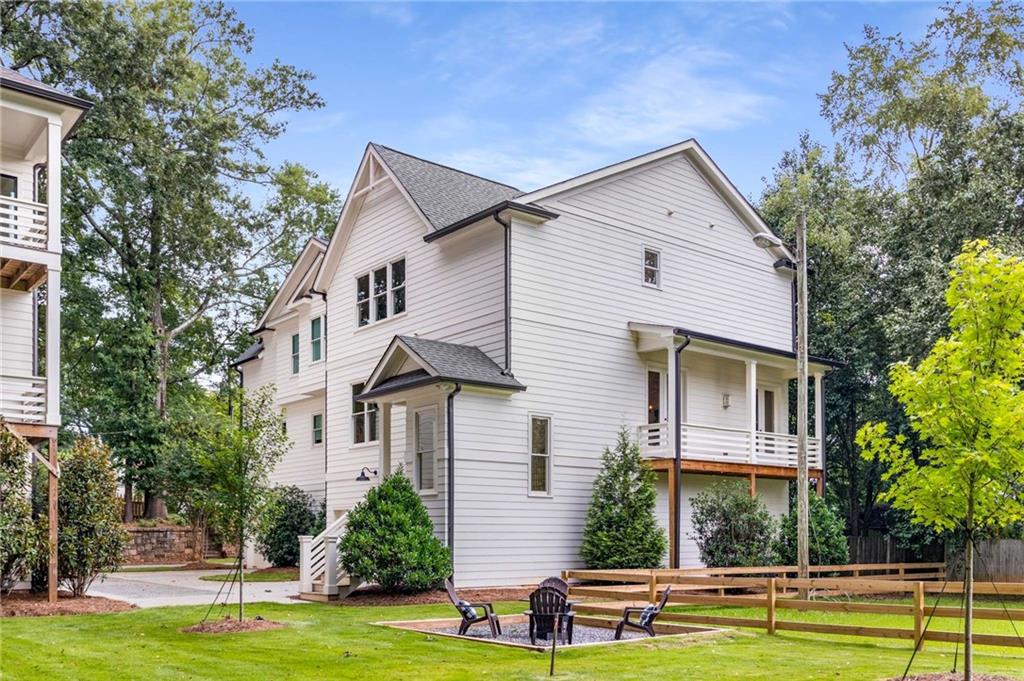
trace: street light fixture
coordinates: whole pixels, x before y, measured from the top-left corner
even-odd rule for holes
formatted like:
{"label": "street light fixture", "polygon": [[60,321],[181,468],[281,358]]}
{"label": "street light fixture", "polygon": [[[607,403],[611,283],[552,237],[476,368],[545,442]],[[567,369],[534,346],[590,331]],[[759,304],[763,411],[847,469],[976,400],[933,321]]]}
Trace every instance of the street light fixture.
{"label": "street light fixture", "polygon": [[[809,575],[809,507],[808,488],[809,482],[808,459],[808,305],[806,235],[806,216],[801,212],[796,219],[796,248],[797,346],[796,350],[797,368],[797,488],[798,508],[797,525],[798,535],[797,540],[798,578],[807,579]],[[753,237],[754,243],[761,248],[783,247],[787,244],[771,232],[760,232]],[[806,591],[801,588],[799,597],[804,598]],[[824,445],[823,434],[817,433],[819,437]],[[821,395],[816,395],[817,400],[823,399]]]}

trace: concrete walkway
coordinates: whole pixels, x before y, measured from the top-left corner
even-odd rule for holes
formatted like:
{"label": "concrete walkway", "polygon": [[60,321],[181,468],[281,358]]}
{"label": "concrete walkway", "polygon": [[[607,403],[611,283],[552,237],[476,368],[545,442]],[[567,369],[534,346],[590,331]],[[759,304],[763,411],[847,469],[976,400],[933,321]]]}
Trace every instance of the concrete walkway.
{"label": "concrete walkway", "polygon": [[[88,591],[88,595],[125,601],[142,608],[183,605],[210,605],[223,585],[222,602],[230,584],[222,582],[201,580],[200,576],[229,574],[227,570],[195,570],[191,571],[121,572],[106,575],[96,580]],[[245,602],[268,602],[294,604],[305,603],[294,598],[299,592],[299,581],[281,582],[247,583],[244,590]],[[237,583],[231,595],[230,602],[237,603]]]}

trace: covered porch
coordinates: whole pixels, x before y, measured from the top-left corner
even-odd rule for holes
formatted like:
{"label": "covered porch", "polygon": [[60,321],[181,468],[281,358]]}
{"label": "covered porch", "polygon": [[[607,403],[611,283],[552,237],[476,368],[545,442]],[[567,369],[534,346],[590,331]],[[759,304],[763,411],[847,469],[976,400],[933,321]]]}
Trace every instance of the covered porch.
{"label": "covered porch", "polygon": [[[629,323],[645,372],[646,421],[635,426],[641,453],[650,460],[651,468],[667,475],[670,564],[680,567],[680,532],[677,526],[685,523],[679,508],[686,500],[682,475],[741,477],[747,481],[751,496],[757,494],[758,479],[796,481],[798,468],[795,400],[790,400],[791,386],[797,379],[796,353],[665,325]],[[824,491],[824,455],[821,436],[825,431],[824,375],[837,364],[827,359],[812,357],[809,364],[809,388],[807,457],[809,474],[820,496]]]}

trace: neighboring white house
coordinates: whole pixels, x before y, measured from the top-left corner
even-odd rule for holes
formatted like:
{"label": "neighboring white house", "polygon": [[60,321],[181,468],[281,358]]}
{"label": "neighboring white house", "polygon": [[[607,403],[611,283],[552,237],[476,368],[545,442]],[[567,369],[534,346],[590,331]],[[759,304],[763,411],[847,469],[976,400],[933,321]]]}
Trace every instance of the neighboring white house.
{"label": "neighboring white house", "polygon": [[0,415],[29,440],[45,440],[55,436],[60,423],[60,303],[61,237],[61,144],[92,104],[0,66]]}
{"label": "neighboring white house", "polygon": [[[277,481],[295,483],[326,498],[330,536],[344,532],[344,515],[384,473],[402,465],[421,493],[439,534],[453,548],[456,579],[463,585],[523,584],[579,565],[581,535],[600,455],[623,425],[634,433],[659,476],[659,517],[672,539],[667,561],[672,565],[700,565],[689,531],[689,497],[723,476],[741,476],[776,514],[788,510],[788,481],[795,478],[796,438],[789,434],[789,382],[794,379],[792,262],[785,249],[761,250],[750,237],[768,227],[696,142],[690,140],[528,193],[374,144],[368,145],[329,246],[309,245],[254,334],[262,341],[238,360],[247,388],[275,381],[296,448],[277,470]],[[322,537],[306,545],[305,590],[316,577],[333,592],[333,542]],[[681,528],[673,523],[673,466],[676,432],[682,455]],[[310,343],[314,317],[323,319],[325,363],[315,364]],[[823,461],[817,437],[810,444],[811,475],[821,491]],[[831,362],[815,359],[811,364],[816,396]],[[823,431],[822,400],[815,400],[813,434]],[[295,333],[298,337],[298,369],[288,362]]]}
{"label": "neighboring white house", "polygon": [[[61,245],[61,145],[92,104],[0,66],[0,414],[6,427],[32,445],[34,454],[50,469],[50,540],[56,545],[56,439],[60,421],[60,299]],[[56,600],[56,552],[50,558],[50,600]],[[45,459],[33,446],[46,442],[49,452]]]}

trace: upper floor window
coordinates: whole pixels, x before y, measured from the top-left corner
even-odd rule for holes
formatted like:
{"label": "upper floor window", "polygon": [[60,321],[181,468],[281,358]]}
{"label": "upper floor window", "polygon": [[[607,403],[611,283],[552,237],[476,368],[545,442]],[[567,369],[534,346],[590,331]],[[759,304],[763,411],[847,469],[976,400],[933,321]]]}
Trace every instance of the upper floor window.
{"label": "upper floor window", "polygon": [[17,198],[18,194],[18,181],[17,177],[9,175],[0,175],[0,196],[13,198]]}
{"label": "upper floor window", "polygon": [[661,251],[647,246],[643,247],[643,284],[650,287],[661,288]]}
{"label": "upper floor window", "polygon": [[401,258],[357,277],[356,284],[357,323],[360,327],[403,313],[406,309],[406,266],[405,259]]}
{"label": "upper floor window", "polygon": [[311,320],[310,332],[311,346],[311,362],[318,362],[322,357],[322,317],[318,317]]}
{"label": "upper floor window", "polygon": [[550,494],[551,452],[551,417],[530,415],[530,494]]}
{"label": "upper floor window", "polygon": [[314,414],[312,417],[312,441],[314,445],[323,444],[323,414]]}
{"label": "upper floor window", "polygon": [[417,489],[422,492],[434,492],[436,483],[435,474],[436,442],[436,411],[434,407],[429,407],[415,412],[414,436],[415,444],[415,475]]}
{"label": "upper floor window", "polygon": [[300,363],[300,343],[299,334],[293,334],[291,337],[291,370],[293,374],[299,373]]}
{"label": "upper floor window", "polygon": [[378,404],[371,402],[362,402],[355,399],[364,391],[364,383],[352,385],[352,423],[353,443],[358,444],[375,442],[378,438],[377,431],[377,422]]}

